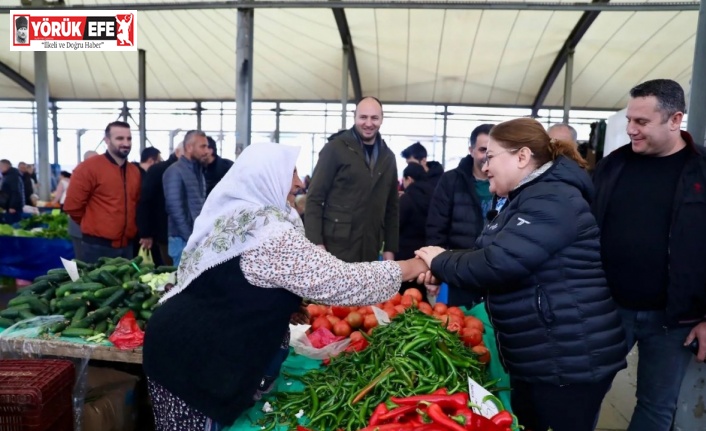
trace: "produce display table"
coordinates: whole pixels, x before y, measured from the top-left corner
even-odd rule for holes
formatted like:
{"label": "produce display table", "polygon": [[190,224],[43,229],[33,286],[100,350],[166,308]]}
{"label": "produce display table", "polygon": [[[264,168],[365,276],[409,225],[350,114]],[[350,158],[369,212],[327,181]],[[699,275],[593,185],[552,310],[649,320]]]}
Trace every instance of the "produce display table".
{"label": "produce display table", "polygon": [[60,257],[71,260],[75,257],[72,244],[70,240],[6,236],[0,236],[0,276],[9,277],[27,280],[32,280],[37,277],[46,274],[50,269],[62,267]]}
{"label": "produce display table", "polygon": [[83,359],[87,357],[91,360],[97,360],[137,364],[142,364],[142,349],[128,350],[121,350],[114,347],[100,344],[84,344],[68,341],[61,339],[52,340],[37,338],[7,338],[2,340],[2,344],[8,349],[15,353],[30,352],[37,355],[44,356],[52,356]]}

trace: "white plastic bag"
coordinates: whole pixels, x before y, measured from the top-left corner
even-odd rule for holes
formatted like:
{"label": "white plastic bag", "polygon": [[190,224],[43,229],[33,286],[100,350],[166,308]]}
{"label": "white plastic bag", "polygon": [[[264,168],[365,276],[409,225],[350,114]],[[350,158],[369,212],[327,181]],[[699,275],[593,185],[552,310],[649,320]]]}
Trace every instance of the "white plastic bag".
{"label": "white plastic bag", "polygon": [[307,336],[306,332],[310,327],[312,325],[294,325],[290,324],[290,346],[293,347],[296,353],[312,359],[322,360],[328,358],[336,356],[347,348],[350,343],[350,339],[348,338],[330,344],[322,348],[317,348],[313,347]]}

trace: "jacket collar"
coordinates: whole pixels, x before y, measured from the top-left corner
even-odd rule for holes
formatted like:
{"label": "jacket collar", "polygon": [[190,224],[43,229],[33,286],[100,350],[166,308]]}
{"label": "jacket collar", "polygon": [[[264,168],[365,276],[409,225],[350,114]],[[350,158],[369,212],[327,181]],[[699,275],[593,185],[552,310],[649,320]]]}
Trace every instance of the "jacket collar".
{"label": "jacket collar", "polygon": [[117,161],[114,158],[109,152],[110,151],[106,151],[104,155],[111,163],[123,169],[124,170],[126,169],[128,164],[127,160],[126,159],[122,166],[118,165]]}

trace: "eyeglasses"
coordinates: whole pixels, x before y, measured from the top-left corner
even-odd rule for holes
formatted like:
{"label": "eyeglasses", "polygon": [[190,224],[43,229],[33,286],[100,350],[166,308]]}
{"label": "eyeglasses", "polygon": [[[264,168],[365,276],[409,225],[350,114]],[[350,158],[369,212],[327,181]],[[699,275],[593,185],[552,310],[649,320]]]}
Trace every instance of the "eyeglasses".
{"label": "eyeglasses", "polygon": [[522,148],[517,148],[513,149],[507,149],[503,151],[501,151],[493,155],[488,155],[487,153],[483,162],[483,165],[490,165],[490,160],[496,156],[505,153],[514,153],[520,150]]}

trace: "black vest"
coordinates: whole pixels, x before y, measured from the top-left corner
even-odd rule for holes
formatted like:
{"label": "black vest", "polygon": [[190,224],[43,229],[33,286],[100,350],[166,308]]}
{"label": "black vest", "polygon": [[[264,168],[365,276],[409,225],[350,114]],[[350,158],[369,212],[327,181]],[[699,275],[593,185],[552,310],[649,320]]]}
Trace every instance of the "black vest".
{"label": "black vest", "polygon": [[291,314],[297,311],[302,298],[284,289],[255,287],[246,280],[240,266],[239,256],[204,272],[183,291],[156,309],[146,329],[143,351],[143,366],[146,375],[194,408],[221,424],[230,425],[246,410],[254,404],[252,398],[264,374],[265,368],[274,357],[287,330]]}

